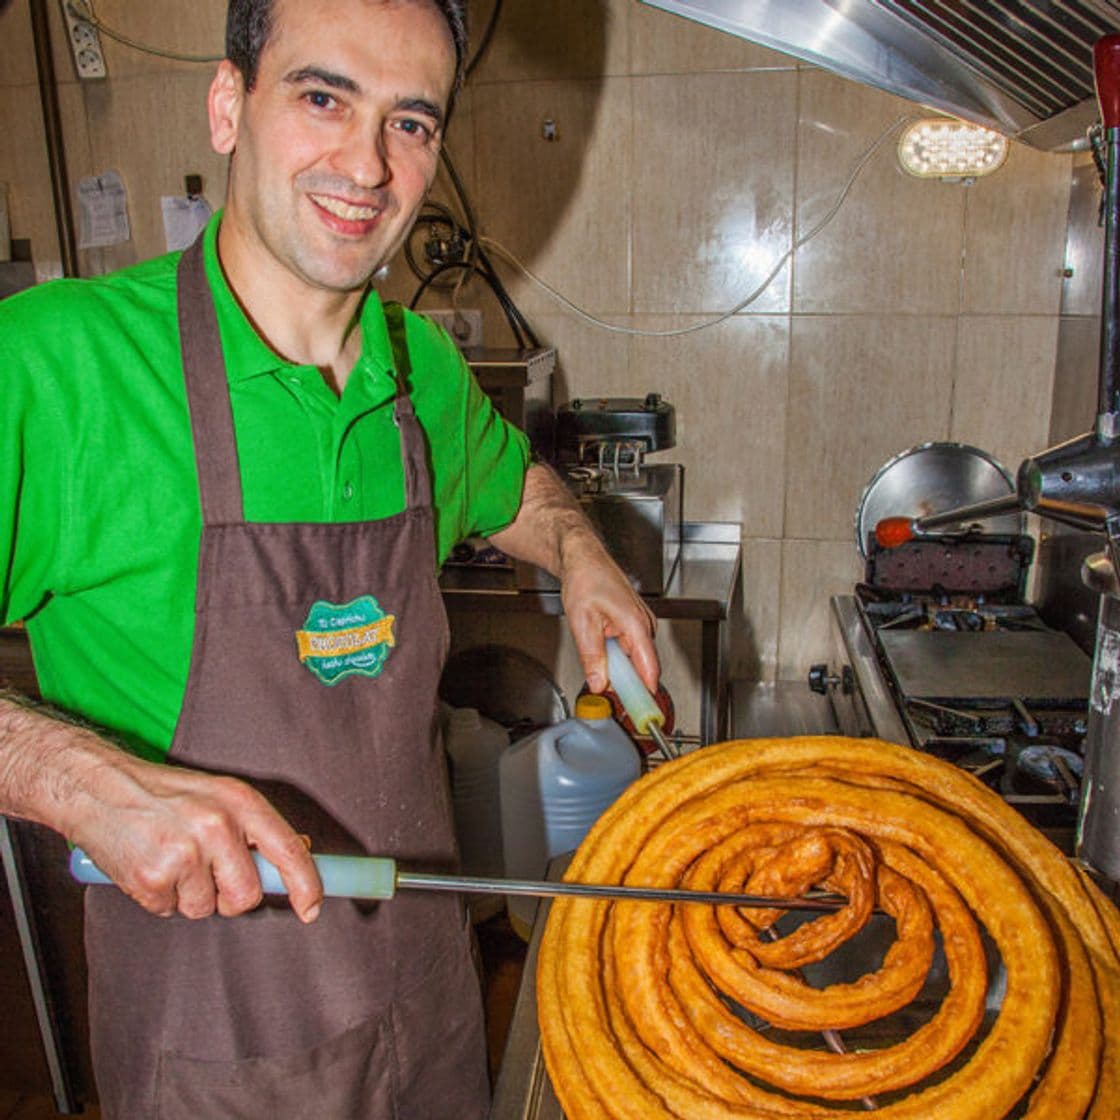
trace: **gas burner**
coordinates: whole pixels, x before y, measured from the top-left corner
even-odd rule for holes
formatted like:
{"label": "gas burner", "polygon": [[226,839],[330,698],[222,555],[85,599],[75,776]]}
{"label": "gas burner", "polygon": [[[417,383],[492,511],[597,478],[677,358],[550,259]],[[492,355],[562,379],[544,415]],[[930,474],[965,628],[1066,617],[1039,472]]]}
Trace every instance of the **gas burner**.
{"label": "gas burner", "polygon": [[906,596],[891,600],[876,599],[863,602],[863,611],[874,630],[905,630],[983,632],[1002,630],[1047,630],[1034,608],[1021,604],[989,603],[981,599],[932,596],[920,597]]}
{"label": "gas burner", "polygon": [[1068,636],[1047,626],[1035,609],[1022,601],[993,601],[986,596],[944,595],[937,589],[921,593],[892,594],[885,588],[860,585],[854,597],[836,597],[833,607],[839,666],[848,672],[825,673],[823,679],[842,730],[904,742],[969,771],[1040,828],[1064,850],[1072,851],[1078,806],[1069,793],[1079,781],[1068,756],[1080,759],[1087,726],[1091,662]]}
{"label": "gas burner", "polygon": [[1016,759],[1015,784],[1027,793],[1036,792],[1053,794],[1063,797],[1074,805],[1078,804],[1083,764],[1081,756],[1073,751],[1055,745],[1038,744],[1021,749]]}
{"label": "gas burner", "polygon": [[1027,739],[1034,739],[1040,736],[1079,739],[1085,734],[1087,713],[1082,709],[1074,707],[1045,708],[1015,700],[1007,704],[979,703],[964,699],[941,703],[915,697],[905,697],[902,702],[912,723],[920,725],[919,735],[924,739],[927,730],[935,736],[955,738],[963,736],[1000,737],[1019,735]]}

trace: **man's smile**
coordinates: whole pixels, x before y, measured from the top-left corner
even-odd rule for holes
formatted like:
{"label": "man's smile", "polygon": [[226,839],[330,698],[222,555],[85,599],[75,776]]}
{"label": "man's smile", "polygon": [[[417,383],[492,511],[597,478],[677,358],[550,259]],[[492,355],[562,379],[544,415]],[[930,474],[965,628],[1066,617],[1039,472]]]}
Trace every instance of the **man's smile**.
{"label": "man's smile", "polygon": [[355,204],[330,195],[310,194],[309,196],[315,204],[332,215],[345,221],[354,222],[368,222],[377,217],[381,212],[380,208],[370,204]]}

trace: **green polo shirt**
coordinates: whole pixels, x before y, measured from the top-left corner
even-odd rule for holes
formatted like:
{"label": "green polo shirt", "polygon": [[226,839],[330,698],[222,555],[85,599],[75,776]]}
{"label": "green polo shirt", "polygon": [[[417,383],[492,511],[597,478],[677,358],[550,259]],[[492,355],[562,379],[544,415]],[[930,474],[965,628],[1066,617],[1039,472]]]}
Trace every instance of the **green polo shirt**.
{"label": "green polo shirt", "polygon": [[[26,620],[44,696],[110,730],[147,757],[162,758],[170,745],[182,701],[191,653],[201,510],[177,330],[176,252],[98,279],[53,281],[0,303],[0,621]],[[267,522],[337,522],[385,518],[405,507],[399,435],[392,419],[393,358],[380,299],[371,291],[361,313],[363,351],[339,399],[314,367],[286,364],[254,332],[224,279],[216,254],[217,214],[205,232],[205,258],[226,360],[247,520]],[[428,438],[438,541],[433,567],[465,536],[496,532],[515,517],[528,460],[527,440],[494,411],[447,335],[421,316],[406,315],[413,404]]]}

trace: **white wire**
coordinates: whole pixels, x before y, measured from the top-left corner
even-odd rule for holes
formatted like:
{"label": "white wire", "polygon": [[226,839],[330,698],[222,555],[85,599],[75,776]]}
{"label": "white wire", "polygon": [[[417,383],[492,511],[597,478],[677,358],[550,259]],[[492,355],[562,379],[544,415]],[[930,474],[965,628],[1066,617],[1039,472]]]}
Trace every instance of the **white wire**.
{"label": "white wire", "polygon": [[122,44],[140,52],[173,60],[194,63],[211,63],[223,60],[224,55],[208,56],[183,54],[143,44],[126,36],[103,23],[94,11],[92,0],[68,0],[69,7],[78,18],[89,23],[104,35]]}
{"label": "white wire", "polygon": [[760,284],[731,309],[715,317],[686,327],[661,330],[647,330],[614,324],[598,318],[578,306],[534,273],[500,243],[488,237],[480,237],[480,244],[502,258],[540,287],[555,301],[584,321],[611,332],[646,337],[669,337],[685,335],[716,326],[737,314],[756,300],[773,281],[788,261],[797,251],[820,233],[836,216],[862,170],[886,140],[904,124],[917,119],[911,115],[904,115],[896,120],[882,132],[857,161],[831,207],[820,221],[801,237],[780,257]]}

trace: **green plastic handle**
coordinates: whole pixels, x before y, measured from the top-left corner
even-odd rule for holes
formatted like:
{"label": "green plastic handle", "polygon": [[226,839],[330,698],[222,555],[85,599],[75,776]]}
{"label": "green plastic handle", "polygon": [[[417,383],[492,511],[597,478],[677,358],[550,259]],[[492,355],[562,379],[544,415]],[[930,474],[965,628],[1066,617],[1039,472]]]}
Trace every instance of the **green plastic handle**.
{"label": "green plastic handle", "polygon": [[[360,899],[385,900],[393,898],[396,892],[397,870],[395,861],[390,858],[330,855],[312,855],[323,884],[325,896]],[[111,884],[112,880],[99,869],[82,849],[76,847],[70,855],[70,872],[77,881],[92,884]],[[288,894],[287,890],[276,867],[258,852],[253,850],[252,855],[260,876],[263,892],[270,894]]]}
{"label": "green plastic handle", "polygon": [[[397,866],[392,858],[331,855],[312,855],[323,884],[325,897],[384,900],[393,898],[396,892]],[[263,892],[271,894],[286,894],[287,890],[276,867],[256,851],[252,855],[260,875]]]}

